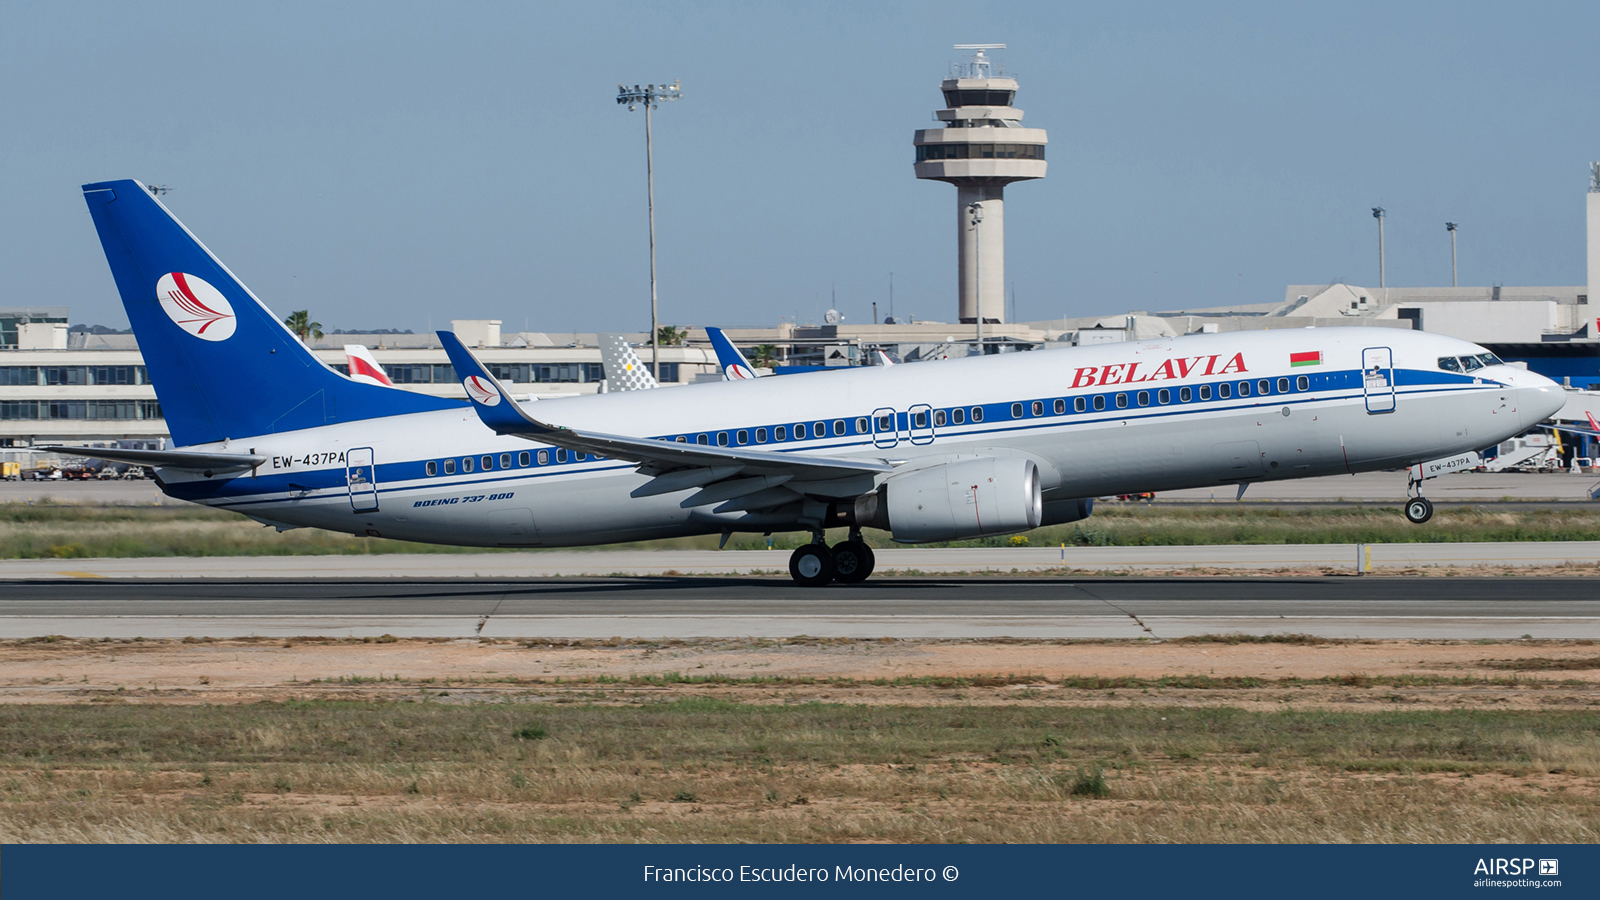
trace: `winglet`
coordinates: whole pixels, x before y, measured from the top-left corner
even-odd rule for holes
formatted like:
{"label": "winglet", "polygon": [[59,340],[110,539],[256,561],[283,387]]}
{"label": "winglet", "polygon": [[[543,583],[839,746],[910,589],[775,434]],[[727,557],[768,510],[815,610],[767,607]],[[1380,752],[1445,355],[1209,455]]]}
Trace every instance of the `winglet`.
{"label": "winglet", "polygon": [[532,418],[513,399],[503,386],[465,346],[453,332],[438,330],[437,334],[475,410],[484,424],[500,434],[547,434],[555,430]]}
{"label": "winglet", "polygon": [[711,341],[723,370],[725,380],[731,381],[755,379],[757,376],[749,362],[724,334],[720,328],[707,327],[706,331]]}

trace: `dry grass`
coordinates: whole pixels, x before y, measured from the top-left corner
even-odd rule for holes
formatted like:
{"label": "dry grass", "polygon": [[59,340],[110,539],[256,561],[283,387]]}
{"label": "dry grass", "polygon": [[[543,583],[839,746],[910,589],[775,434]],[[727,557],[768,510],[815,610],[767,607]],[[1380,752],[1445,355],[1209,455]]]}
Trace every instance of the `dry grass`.
{"label": "dry grass", "polygon": [[[1262,713],[1225,708],[871,707],[830,704],[747,705],[700,697],[625,705],[546,705],[533,695],[506,702],[299,702],[222,706],[0,706],[0,841],[795,841],[1592,842],[1600,838],[1600,742],[1591,713],[1452,711],[1357,713],[1308,710]],[[1104,771],[1107,797],[1073,792],[1085,772]]]}

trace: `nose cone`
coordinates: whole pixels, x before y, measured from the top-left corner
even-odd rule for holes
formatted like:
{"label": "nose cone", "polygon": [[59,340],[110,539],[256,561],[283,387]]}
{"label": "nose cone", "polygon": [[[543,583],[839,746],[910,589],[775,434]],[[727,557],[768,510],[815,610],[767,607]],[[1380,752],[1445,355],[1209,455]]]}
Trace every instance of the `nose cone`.
{"label": "nose cone", "polygon": [[1517,370],[1510,381],[1516,393],[1518,411],[1523,427],[1528,428],[1553,416],[1562,409],[1567,400],[1565,391],[1560,385],[1548,378],[1533,372]]}

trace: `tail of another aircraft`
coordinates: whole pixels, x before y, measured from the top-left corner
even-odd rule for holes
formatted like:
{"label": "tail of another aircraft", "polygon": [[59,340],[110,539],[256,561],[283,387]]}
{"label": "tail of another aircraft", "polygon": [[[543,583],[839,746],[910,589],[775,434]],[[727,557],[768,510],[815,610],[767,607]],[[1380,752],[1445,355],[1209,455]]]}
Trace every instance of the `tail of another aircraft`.
{"label": "tail of another aircraft", "polygon": [[126,180],[83,185],[84,194],[174,442],[182,446],[302,429],[348,421],[458,407],[455,401],[351,381],[322,363],[243,284],[138,181]]}
{"label": "tail of another aircraft", "polygon": [[720,328],[707,327],[706,330],[716,352],[719,363],[723,367],[724,378],[729,381],[754,379],[758,376],[747,360],[725,335]]}
{"label": "tail of another aircraft", "polygon": [[608,333],[599,335],[607,389],[611,391],[627,391],[659,388],[660,385],[632,348],[621,335]]}

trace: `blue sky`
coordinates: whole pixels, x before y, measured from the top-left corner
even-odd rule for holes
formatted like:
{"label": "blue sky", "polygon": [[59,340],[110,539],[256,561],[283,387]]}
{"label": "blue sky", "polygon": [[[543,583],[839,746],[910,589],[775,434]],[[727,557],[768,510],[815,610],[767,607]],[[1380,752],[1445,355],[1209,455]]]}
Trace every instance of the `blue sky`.
{"label": "blue sky", "polygon": [[1386,206],[1390,285],[1449,284],[1447,219],[1460,222],[1462,284],[1580,284],[1588,161],[1599,158],[1600,5],[1575,3],[1115,4],[1006,3],[66,4],[0,3],[0,305],[71,305],[73,322],[127,323],[77,185],[127,176],[174,187],[167,203],[275,311],[309,308],[326,328],[444,326],[449,318],[499,317],[513,330],[642,330],[649,325],[642,114],[615,105],[616,83],[682,80],[685,98],[656,114],[658,259],[663,322],[738,326],[819,320],[833,295],[850,322],[870,321],[872,300],[885,312],[892,271],[897,314],[949,321],[955,314],[955,189],[913,178],[911,132],[928,125],[957,42],[1008,42],[997,56],[1019,80],[1028,124],[1050,130],[1049,178],[1008,189],[1007,266],[1022,319],[1281,299],[1286,283],[1377,282],[1373,205]]}

